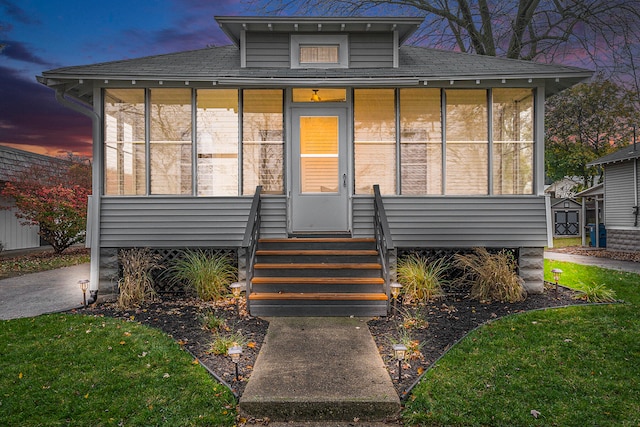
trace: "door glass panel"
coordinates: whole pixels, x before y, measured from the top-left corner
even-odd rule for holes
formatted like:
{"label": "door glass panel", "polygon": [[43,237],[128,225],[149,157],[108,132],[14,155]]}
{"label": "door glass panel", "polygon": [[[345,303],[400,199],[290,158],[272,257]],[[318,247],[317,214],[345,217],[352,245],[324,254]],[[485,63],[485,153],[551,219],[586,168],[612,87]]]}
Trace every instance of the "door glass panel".
{"label": "door glass panel", "polygon": [[339,189],[339,158],[338,153],[339,123],[338,116],[302,116],[300,120],[300,153],[301,193],[337,193]]}

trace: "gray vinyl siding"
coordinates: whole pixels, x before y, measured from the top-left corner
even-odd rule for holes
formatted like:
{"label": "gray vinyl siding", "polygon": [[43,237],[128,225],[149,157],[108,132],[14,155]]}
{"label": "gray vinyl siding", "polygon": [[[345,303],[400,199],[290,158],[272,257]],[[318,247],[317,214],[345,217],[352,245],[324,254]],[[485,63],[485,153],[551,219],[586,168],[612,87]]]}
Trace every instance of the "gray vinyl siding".
{"label": "gray vinyl siding", "polygon": [[248,68],[253,67],[263,67],[290,68],[290,47],[289,34],[283,33],[246,33],[246,65]]}
{"label": "gray vinyl siding", "polygon": [[[395,246],[409,248],[416,247],[455,248],[481,246],[488,247],[545,247],[547,242],[545,198],[536,196],[498,197],[405,197],[390,196],[383,199]],[[369,236],[373,233],[373,207],[372,198],[358,196],[354,201],[354,237]]]}
{"label": "gray vinyl siding", "polygon": [[[252,201],[251,197],[193,198],[174,197],[131,198],[103,198],[101,213],[101,247],[222,247],[240,247],[243,238]],[[286,207],[283,197],[263,197],[263,235],[275,237],[286,235],[284,224]]]}
{"label": "gray vinyl siding", "polygon": [[390,68],[394,66],[393,59],[394,52],[393,37],[391,33],[360,33],[350,35],[350,68]]}
{"label": "gray vinyl siding", "polygon": [[635,200],[634,195],[635,190],[634,181],[634,161],[625,161],[627,162],[615,163],[605,166],[604,195],[605,193],[605,221],[606,227],[632,227],[634,223],[634,216],[632,212]]}

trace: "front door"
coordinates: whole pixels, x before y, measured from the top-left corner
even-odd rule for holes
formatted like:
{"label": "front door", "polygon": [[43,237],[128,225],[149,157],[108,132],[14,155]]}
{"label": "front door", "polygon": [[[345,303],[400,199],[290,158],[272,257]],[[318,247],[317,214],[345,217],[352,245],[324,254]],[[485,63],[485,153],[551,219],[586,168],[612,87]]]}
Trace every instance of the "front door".
{"label": "front door", "polygon": [[349,204],[348,180],[346,108],[315,107],[293,108],[292,115],[292,162],[291,166],[292,178],[290,213],[292,233],[349,232]]}

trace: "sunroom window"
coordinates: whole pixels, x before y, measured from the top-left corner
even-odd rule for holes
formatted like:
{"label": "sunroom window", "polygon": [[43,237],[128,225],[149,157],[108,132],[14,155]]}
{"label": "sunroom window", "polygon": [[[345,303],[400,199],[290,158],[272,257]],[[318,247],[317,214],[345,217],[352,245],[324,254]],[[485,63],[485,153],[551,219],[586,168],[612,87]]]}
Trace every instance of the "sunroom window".
{"label": "sunroom window", "polygon": [[488,120],[487,91],[479,89],[459,90],[445,90],[446,100],[446,169],[445,176],[446,182],[445,195],[487,195],[489,190],[488,185],[489,166],[488,157],[489,150],[488,135]]}
{"label": "sunroom window", "polygon": [[257,185],[263,185],[263,192],[270,194],[284,194],[284,166],[283,162],[284,154],[283,115],[283,90],[267,90],[243,90],[243,134],[242,138],[243,154],[243,194],[254,194]]}
{"label": "sunroom window", "polygon": [[239,127],[238,118],[239,113],[238,104],[238,89],[198,89],[196,93],[197,99],[197,189],[198,196],[234,196],[238,194],[239,167],[238,162]]}
{"label": "sunroom window", "polygon": [[378,184],[382,194],[396,194],[396,128],[395,91],[391,89],[355,89],[354,94],[354,131],[355,153],[355,194],[373,194],[373,185]]}
{"label": "sunroom window", "polygon": [[145,131],[145,89],[107,89],[104,95],[104,125],[105,191],[106,195],[146,195],[146,154]]}
{"label": "sunroom window", "polygon": [[188,89],[150,89],[150,174],[151,194],[174,195],[191,195],[192,188],[192,91]]}
{"label": "sunroom window", "polygon": [[496,89],[492,90],[493,96],[492,118],[493,126],[493,194],[533,194],[533,150],[534,144],[533,123],[534,112],[533,90],[524,88],[511,88],[509,89]]}

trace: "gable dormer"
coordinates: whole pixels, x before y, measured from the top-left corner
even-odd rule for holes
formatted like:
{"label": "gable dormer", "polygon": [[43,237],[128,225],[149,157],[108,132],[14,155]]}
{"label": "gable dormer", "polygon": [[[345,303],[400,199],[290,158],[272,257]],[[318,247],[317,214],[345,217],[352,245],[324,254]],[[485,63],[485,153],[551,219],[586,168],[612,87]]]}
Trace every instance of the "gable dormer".
{"label": "gable dormer", "polygon": [[221,28],[241,51],[241,68],[266,68],[318,69],[353,68],[398,68],[398,48],[412,35],[422,22],[420,18],[387,18],[365,17],[336,18],[318,17],[215,17]]}

